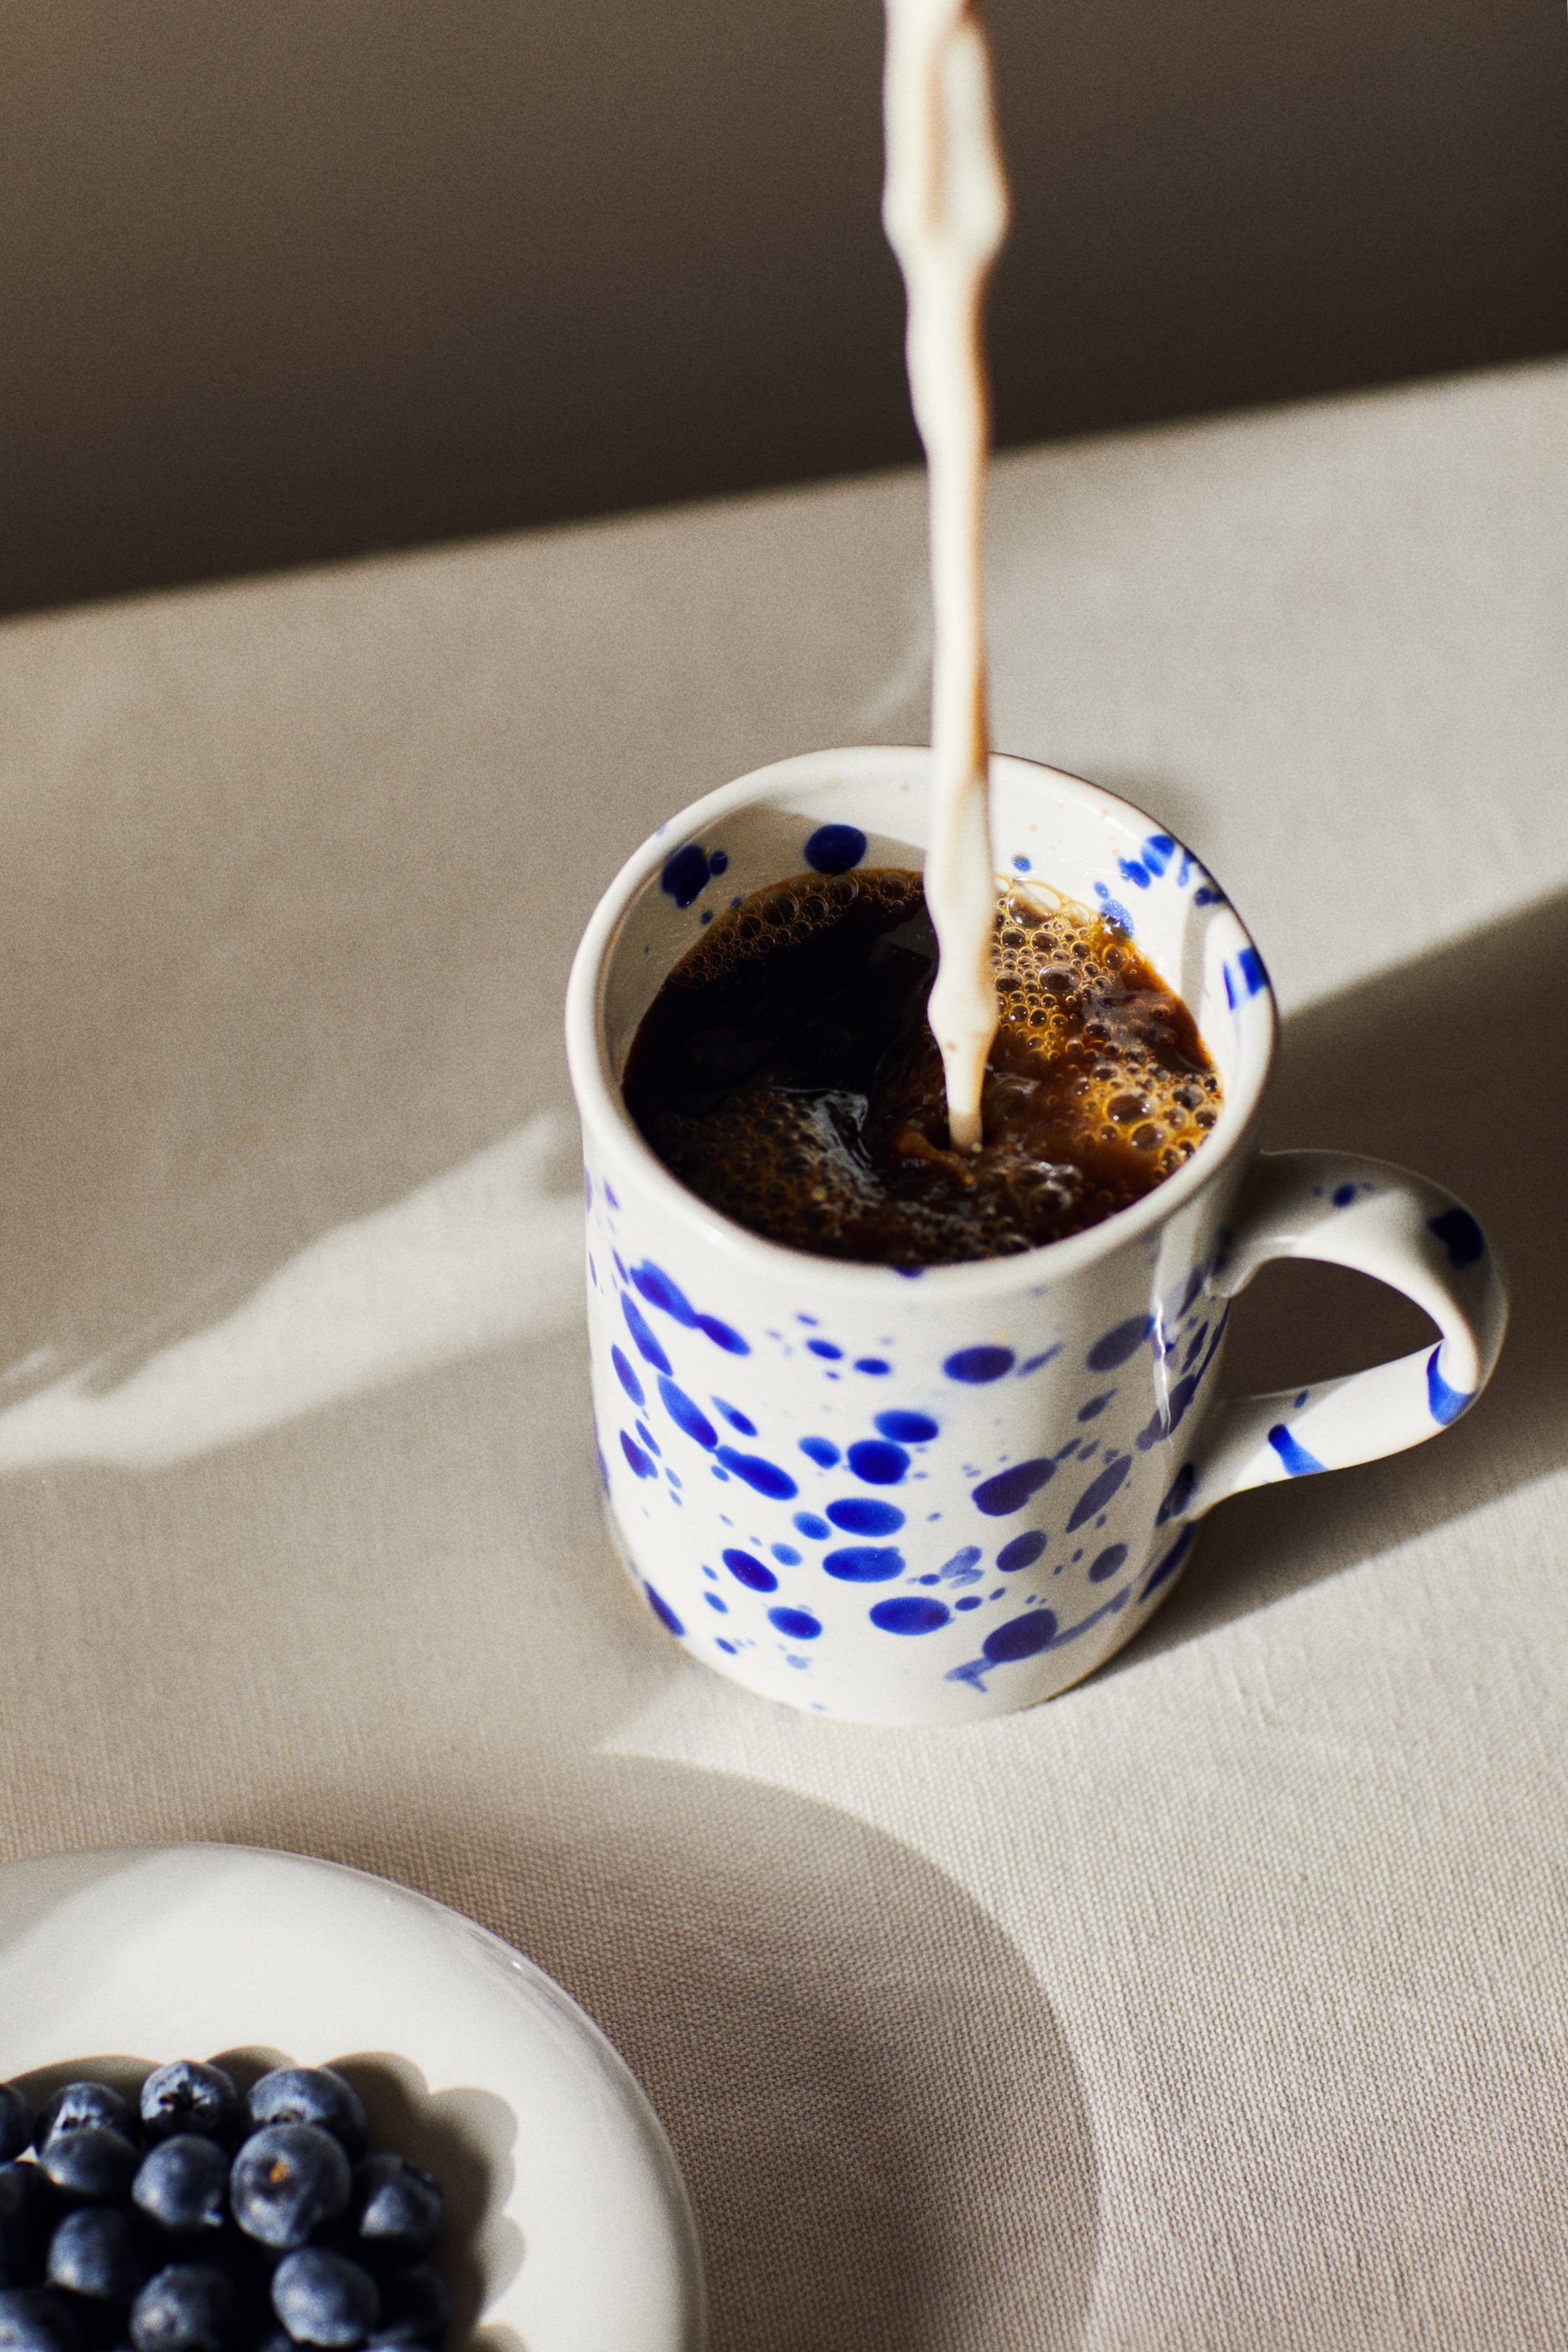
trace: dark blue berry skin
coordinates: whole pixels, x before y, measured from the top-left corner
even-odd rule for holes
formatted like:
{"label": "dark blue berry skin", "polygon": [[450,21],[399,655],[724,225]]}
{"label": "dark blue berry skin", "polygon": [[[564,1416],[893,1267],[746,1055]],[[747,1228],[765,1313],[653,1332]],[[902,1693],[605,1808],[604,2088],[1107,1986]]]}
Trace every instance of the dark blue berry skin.
{"label": "dark blue berry skin", "polygon": [[127,2197],[140,2160],[138,2149],[119,2131],[102,2124],[84,2124],[79,2126],[58,2127],[42,2145],[39,2166],[52,2185],[68,2203],[118,2203]]}
{"label": "dark blue berry skin", "polygon": [[331,2068],[281,2068],[262,2076],[247,2095],[247,2110],[253,2127],[287,2123],[310,2125],[332,2134],[353,2159],[363,2153],[368,2135],[367,2118],[360,2097],[344,2077]]}
{"label": "dark blue berry skin", "polygon": [[444,2218],[442,2191],[432,2176],[395,2153],[382,2153],[366,2158],[354,2168],[352,2212],[356,2231],[369,2251],[411,2262],[429,2252],[440,2237]]}
{"label": "dark blue berry skin", "polygon": [[401,2266],[381,2273],[382,2316],[369,2341],[376,2347],[426,2347],[432,2352],[439,2352],[450,2321],[451,2299],[445,2279],[433,2264],[427,2263]]}
{"label": "dark blue berry skin", "polygon": [[55,2217],[52,2196],[38,2167],[31,2163],[0,2164],[0,2290],[37,2285],[42,2280],[49,2231]]}
{"label": "dark blue berry skin", "polygon": [[327,2352],[352,2352],[363,2344],[379,2315],[380,2295],[374,2280],[362,2263],[319,2247],[306,2247],[285,2256],[273,2275],[271,2295],[274,2311],[294,2343],[327,2348]]}
{"label": "dark blue berry skin", "polygon": [[43,2288],[0,2290],[0,2352],[79,2352],[80,2334],[75,2315],[63,2296]]}
{"label": "dark blue berry skin", "polygon": [[68,2084],[53,2094],[38,2111],[35,2127],[35,2144],[41,2152],[57,2134],[105,2126],[132,2142],[140,2135],[129,2101],[110,2085],[95,2082],[80,2081]]}
{"label": "dark blue berry skin", "polygon": [[165,2231],[177,2235],[205,2233],[221,2230],[228,2217],[229,2159],[221,2146],[212,2138],[191,2134],[181,2134],[163,2139],[143,2158],[131,2188],[132,2200],[141,2212]]}
{"label": "dark blue berry skin", "polygon": [[340,2143],[327,2132],[309,2124],[284,2123],[268,2126],[253,2134],[238,2149],[230,2178],[230,2209],[241,2230],[263,2245],[283,2252],[301,2246],[314,2232],[339,2218],[348,2209],[352,2178],[347,2158]]}
{"label": "dark blue berry skin", "polygon": [[10,2162],[33,2144],[35,2119],[31,2105],[22,2092],[14,2084],[0,2082],[0,2162]]}
{"label": "dark blue berry skin", "polygon": [[133,2220],[122,2208],[93,2206],[67,2214],[55,2231],[48,2249],[47,2280],[51,2286],[98,2300],[128,2305],[145,2280],[149,2268]]}
{"label": "dark blue berry skin", "polygon": [[200,2135],[230,2147],[239,2137],[244,2124],[244,2108],[235,2082],[222,2068],[188,2060],[176,2060],[154,2070],[143,2084],[140,2101],[141,2120],[146,2141],[153,2146],[174,2135]]}
{"label": "dark blue berry skin", "polygon": [[211,2264],[182,2263],[164,2267],[141,2289],[131,2307],[129,2331],[134,2352],[226,2352],[237,2335],[237,2315],[233,2287],[225,2273]]}

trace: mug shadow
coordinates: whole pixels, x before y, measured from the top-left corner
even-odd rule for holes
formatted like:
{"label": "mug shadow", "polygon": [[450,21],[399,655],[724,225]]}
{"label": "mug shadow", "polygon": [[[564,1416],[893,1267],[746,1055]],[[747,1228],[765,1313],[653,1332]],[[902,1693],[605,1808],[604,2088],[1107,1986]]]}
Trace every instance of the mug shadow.
{"label": "mug shadow", "polygon": [[[1294,1015],[1285,1023],[1259,1139],[1266,1150],[1307,1145],[1368,1152],[1437,1178],[1477,1212],[1511,1281],[1511,1318],[1498,1369],[1481,1402],[1437,1442],[1331,1476],[1264,1487],[1224,1504],[1205,1525],[1192,1567],[1152,1624],[1105,1671],[1138,1663],[1479,1507],[1568,1461],[1568,1246],[1562,1207],[1568,1159],[1568,1100],[1563,1043],[1568,1017],[1568,893]],[[1225,1370],[1226,1391],[1268,1391],[1327,1377],[1415,1348],[1433,1334],[1426,1318],[1403,1297],[1341,1269],[1296,1264],[1268,1267],[1237,1303]]]}
{"label": "mug shadow", "polygon": [[1081,2341],[1097,2243],[1097,2168],[1085,2102],[1068,2045],[1036,1979],[1001,1929],[954,1883],[904,1845],[830,1809],[753,1785],[637,1759],[587,1759],[568,1813],[507,1821],[473,1803],[456,1818],[422,1817],[416,1798],[383,1809],[391,1829],[356,1836],[303,1792],[291,1814],[228,1822],[226,1834],[310,1852],[391,1876],[476,1917],[552,1973],[603,2027],[631,2066],[664,2123],[690,2189],[705,2249],[714,2352],[906,2352],[910,2344],[954,2351],[994,2332],[1037,2352],[1068,2352]]}

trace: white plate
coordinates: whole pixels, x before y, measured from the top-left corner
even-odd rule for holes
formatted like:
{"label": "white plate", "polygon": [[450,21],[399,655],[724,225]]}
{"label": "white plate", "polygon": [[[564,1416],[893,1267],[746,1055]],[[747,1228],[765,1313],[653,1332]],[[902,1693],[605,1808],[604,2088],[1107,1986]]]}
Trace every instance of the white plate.
{"label": "white plate", "polygon": [[447,2257],[457,2296],[456,2347],[479,2326],[493,2352],[700,2352],[705,2336],[700,2258],[686,2189],[661,2127],[632,2075],[606,2040],[553,1981],[495,1937],[441,1906],[368,1874],[303,1858],[230,1845],[184,1845],[78,1853],[0,1866],[0,2079],[100,2071],[111,2080],[174,2057],[252,2053],[251,2074],[263,2063],[341,2063],[365,2097],[375,2145],[395,2145],[442,2179],[452,2220]]}

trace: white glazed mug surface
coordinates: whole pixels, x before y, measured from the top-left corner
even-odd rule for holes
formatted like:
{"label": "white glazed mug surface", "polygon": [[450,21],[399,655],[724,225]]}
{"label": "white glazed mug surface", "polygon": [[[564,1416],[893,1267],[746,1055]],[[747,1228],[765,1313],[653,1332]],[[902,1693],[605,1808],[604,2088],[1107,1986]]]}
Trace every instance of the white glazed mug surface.
{"label": "white glazed mug surface", "polygon": [[[1016,758],[991,762],[993,863],[1116,920],[1194,1014],[1225,1087],[1217,1125],[1192,1160],[1136,1204],[1082,1234],[1013,1257],[916,1272],[815,1256],[759,1239],[706,1206],[658,1162],[626,1113],[619,1083],[637,1026],[669,971],[719,909],[801,872],[923,865],[929,752],[863,747],[785,760],[709,794],[645,843],[605,895],[580,945],[568,992],[566,1041],[585,1142],[592,1391],[611,1530],[655,1617],[699,1659],[762,1695],[821,1713],[880,1722],[958,1723],[1035,1704],[1083,1677],[1129,1640],[1174,1584],[1204,1512],[1241,1488],[1378,1457],[1431,1436],[1468,1407],[1491,1372],[1507,1318],[1503,1276],[1473,1215],[1441,1188],[1381,1163],[1333,1153],[1258,1154],[1252,1141],[1277,1022],[1263,961],[1217,884],[1182,844],[1110,793]],[[1265,1398],[1216,1402],[1229,1301],[1264,1262],[1285,1255],[1352,1265],[1406,1292],[1433,1317],[1438,1343],[1364,1372]]]}

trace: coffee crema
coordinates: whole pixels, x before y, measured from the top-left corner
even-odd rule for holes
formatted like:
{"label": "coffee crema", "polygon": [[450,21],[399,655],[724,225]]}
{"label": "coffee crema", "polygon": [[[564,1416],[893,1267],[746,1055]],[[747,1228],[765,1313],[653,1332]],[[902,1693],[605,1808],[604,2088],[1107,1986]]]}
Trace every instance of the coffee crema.
{"label": "coffee crema", "polygon": [[670,972],[640,1025],[625,1070],[624,1098],[645,1140],[674,1175],[710,1206],[758,1235],[801,1251],[857,1261],[917,1267],[1010,1255],[1081,1232],[1142,1198],[1191,1157],[1219,1113],[1221,1086],[1191,1015],[1121,930],[1068,901],[1015,884],[999,899],[994,947],[1001,1019],[986,1066],[982,1098],[984,1142],[975,1153],[950,1150],[942,1062],[926,1016],[938,949],[918,872],[871,868],[829,878],[807,873],[758,892],[720,915]]}

